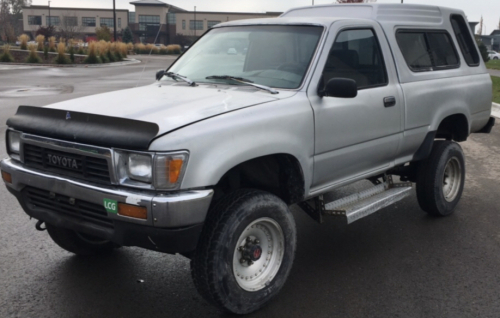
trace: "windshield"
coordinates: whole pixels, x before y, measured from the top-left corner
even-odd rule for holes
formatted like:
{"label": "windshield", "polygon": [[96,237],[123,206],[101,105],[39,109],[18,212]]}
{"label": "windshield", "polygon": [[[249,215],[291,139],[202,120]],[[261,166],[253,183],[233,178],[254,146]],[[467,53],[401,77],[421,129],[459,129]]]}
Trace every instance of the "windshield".
{"label": "windshield", "polygon": [[[242,78],[246,81],[275,88],[294,89],[300,87],[322,34],[323,28],[314,26],[242,26],[238,27],[226,27],[213,29],[203,37],[167,71],[184,76],[197,83],[221,83],[235,85],[243,84],[228,78],[233,77]],[[163,77],[163,81],[175,81],[175,78]]]}

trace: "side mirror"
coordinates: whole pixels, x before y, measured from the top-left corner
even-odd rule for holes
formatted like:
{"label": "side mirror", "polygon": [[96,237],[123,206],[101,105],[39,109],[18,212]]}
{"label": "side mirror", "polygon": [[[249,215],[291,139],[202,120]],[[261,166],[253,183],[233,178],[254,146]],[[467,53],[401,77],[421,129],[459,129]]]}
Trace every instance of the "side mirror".
{"label": "side mirror", "polygon": [[320,92],[320,96],[343,98],[356,98],[358,90],[356,81],[352,79],[344,78],[332,78],[326,83],[324,90]]}
{"label": "side mirror", "polygon": [[157,72],[156,75],[156,80],[159,81],[165,74],[166,73],[165,70],[161,70]]}

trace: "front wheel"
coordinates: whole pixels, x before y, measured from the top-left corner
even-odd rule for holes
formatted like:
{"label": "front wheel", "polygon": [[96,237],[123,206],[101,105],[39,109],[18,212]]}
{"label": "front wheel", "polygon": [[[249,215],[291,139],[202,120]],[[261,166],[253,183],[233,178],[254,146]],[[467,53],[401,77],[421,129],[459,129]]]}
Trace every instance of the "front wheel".
{"label": "front wheel", "polygon": [[435,141],[429,158],[420,163],[419,171],[417,177],[417,197],[420,207],[429,214],[437,216],[446,216],[452,214],[461,197],[463,191],[465,178],[465,162],[463,152],[459,144],[449,141]]}
{"label": "front wheel", "polygon": [[196,251],[191,262],[191,271],[194,283],[200,294],[209,302],[226,311],[237,314],[246,314],[257,310],[262,307],[281,290],[289,274],[293,262],[296,244],[296,229],[294,220],[286,204],[276,196],[268,193],[256,190],[239,190],[221,199],[210,211]]}

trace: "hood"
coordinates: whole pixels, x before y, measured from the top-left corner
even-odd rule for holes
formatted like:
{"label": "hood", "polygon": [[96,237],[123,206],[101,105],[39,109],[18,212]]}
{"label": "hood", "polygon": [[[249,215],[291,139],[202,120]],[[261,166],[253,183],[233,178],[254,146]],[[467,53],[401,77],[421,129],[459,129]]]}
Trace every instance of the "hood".
{"label": "hood", "polygon": [[154,123],[159,127],[158,136],[195,122],[243,108],[261,104],[293,96],[295,91],[280,91],[278,95],[273,95],[268,92],[251,87],[243,86],[200,85],[195,87],[190,87],[184,84],[160,84],[156,83],[148,86],[95,95],[54,104],[44,107],[68,111],[73,111],[105,116],[122,118]]}

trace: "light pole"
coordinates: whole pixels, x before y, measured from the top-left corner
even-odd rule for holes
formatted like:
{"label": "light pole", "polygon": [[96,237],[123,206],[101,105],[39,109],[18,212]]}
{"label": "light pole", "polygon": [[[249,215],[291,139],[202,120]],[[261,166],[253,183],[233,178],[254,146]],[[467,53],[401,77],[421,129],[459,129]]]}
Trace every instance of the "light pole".
{"label": "light pole", "polygon": [[196,6],[194,6],[194,35],[196,38],[196,32],[197,28],[196,21]]}
{"label": "light pole", "polygon": [[48,1],[49,19],[48,17],[49,21],[49,29],[51,26],[51,9],[50,5],[51,1]]}
{"label": "light pole", "polygon": [[113,12],[114,28],[114,40],[116,43],[117,39],[117,28],[116,13],[116,9],[115,0],[113,0]]}

